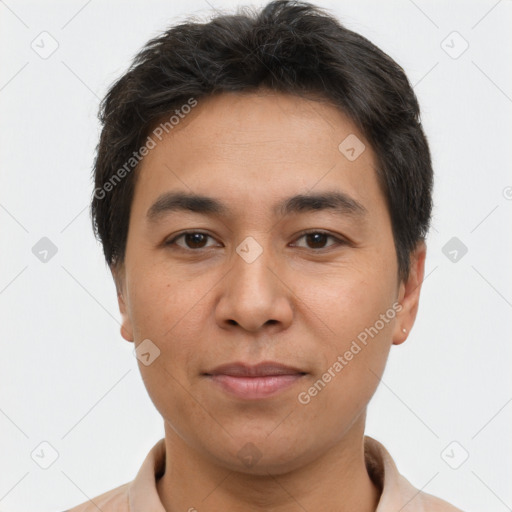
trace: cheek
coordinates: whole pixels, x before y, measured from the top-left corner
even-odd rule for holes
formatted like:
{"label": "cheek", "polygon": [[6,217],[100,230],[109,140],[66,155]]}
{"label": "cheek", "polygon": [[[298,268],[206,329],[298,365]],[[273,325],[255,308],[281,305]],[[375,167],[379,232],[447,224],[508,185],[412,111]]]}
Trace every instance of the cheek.
{"label": "cheek", "polygon": [[315,288],[315,293],[311,293],[303,300],[319,319],[318,325],[324,325],[326,335],[316,343],[321,342],[321,357],[322,365],[318,368],[320,381],[316,387],[322,397],[318,402],[325,401],[324,405],[341,411],[349,407],[363,406],[369,399],[375,390],[379,379],[383,372],[392,341],[392,332],[398,307],[392,284],[393,275],[375,263],[372,271],[358,272],[347,272],[343,274],[333,274],[325,285]]}
{"label": "cheek", "polygon": [[[183,439],[187,439],[190,445],[196,442],[193,432],[209,421],[205,408],[197,398],[194,390],[190,389],[184,370],[186,364],[174,359],[173,364],[169,365],[169,359],[175,356],[169,353],[168,346],[150,366],[145,366],[139,362],[140,371],[148,394],[156,409],[168,423]],[[193,430],[190,425],[197,425]]]}
{"label": "cheek", "polygon": [[379,268],[379,263],[375,262],[366,268],[349,268],[337,269],[320,279],[316,277],[312,282],[308,283],[306,278],[302,278],[302,290],[299,294],[304,303],[316,314],[320,325],[323,325],[336,350],[341,350],[345,344],[372,326],[391,308],[384,326],[379,322],[378,329],[384,336],[389,334],[395,314],[392,306],[396,298],[395,292],[392,282],[394,275],[384,268]]}
{"label": "cheek", "polygon": [[172,273],[159,266],[153,266],[152,270],[141,268],[131,274],[133,284],[130,288],[130,312],[136,341],[149,338],[162,343],[168,338],[173,336],[173,332],[192,323],[200,310],[201,298],[205,293],[205,282],[200,280],[185,280],[176,275],[176,270]]}
{"label": "cheek", "polygon": [[321,356],[322,364],[315,375],[299,390],[302,394],[297,397],[304,408],[304,418],[322,417],[322,424],[318,429],[325,433],[337,432],[340,436],[365,408],[378,387],[379,381],[383,373],[391,345],[391,331],[393,319],[388,318],[389,324],[379,318],[381,310],[375,307],[368,308],[368,303],[363,303],[364,311],[346,311],[340,317],[335,334],[330,337],[330,342],[323,347]]}
{"label": "cheek", "polygon": [[[144,340],[149,339],[158,347],[159,355],[149,367],[139,362],[140,371],[150,394],[154,401],[160,397],[171,396],[178,398],[181,387],[188,388],[191,375],[197,372],[197,358],[202,339],[206,343],[209,339],[201,331],[207,323],[208,307],[208,289],[214,286],[205,279],[186,280],[155,266],[152,270],[140,268],[138,272],[132,272],[133,285],[130,290],[130,311],[136,347]],[[154,405],[168,407],[171,402],[180,404],[180,400],[173,400],[165,404]],[[187,396],[182,397],[187,402]]]}

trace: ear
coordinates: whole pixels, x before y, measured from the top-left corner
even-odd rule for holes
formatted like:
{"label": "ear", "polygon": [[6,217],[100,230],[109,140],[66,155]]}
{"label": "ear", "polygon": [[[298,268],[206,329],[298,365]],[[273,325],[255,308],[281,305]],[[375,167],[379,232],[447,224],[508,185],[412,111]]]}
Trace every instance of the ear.
{"label": "ear", "polygon": [[[406,281],[400,282],[398,300],[402,306],[402,309],[397,316],[397,320],[395,324],[392,338],[393,344],[398,345],[404,342],[407,338],[413,326],[418,311],[420,292],[424,277],[424,270],[426,255],[426,245],[424,241],[420,241],[417,245],[410,258],[411,262],[409,275]],[[406,328],[406,332],[402,331]]]}
{"label": "ear", "polygon": [[110,267],[110,268],[116,287],[119,309],[121,314],[121,323],[120,332],[122,337],[127,341],[132,342],[134,341],[133,332],[130,316],[128,315],[125,296],[124,273],[124,266],[121,265]]}

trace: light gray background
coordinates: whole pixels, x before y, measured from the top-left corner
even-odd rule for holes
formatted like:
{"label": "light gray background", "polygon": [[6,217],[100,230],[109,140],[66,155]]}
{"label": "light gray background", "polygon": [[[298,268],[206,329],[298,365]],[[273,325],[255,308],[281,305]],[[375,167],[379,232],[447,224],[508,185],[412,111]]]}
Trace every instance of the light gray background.
{"label": "light gray background", "polygon": [[[92,188],[90,173],[100,127],[96,119],[98,103],[109,85],[124,72],[134,54],[149,39],[192,12],[203,16],[211,9],[206,1],[86,1],[48,2],[0,0],[0,229],[1,245],[0,282],[0,511],[58,512],[133,479],[150,447],[163,435],[162,421],[146,393],[130,344],[121,339],[115,289],[90,226],[88,203]],[[416,487],[440,496],[467,511],[503,512],[512,508],[511,436],[512,410],[511,360],[512,256],[511,226],[512,206],[511,144],[512,138],[512,0],[453,1],[449,2],[418,0],[324,2],[313,2],[332,10],[346,26],[365,35],[403,66],[419,98],[424,126],[430,142],[436,176],[433,228],[429,237],[426,276],[417,321],[406,343],[393,349],[381,384],[369,407],[367,433],[385,444],[401,471]],[[47,470],[40,468],[30,455],[45,440],[60,454]],[[43,236],[54,242],[59,251],[44,264],[31,251]],[[455,236],[469,249],[456,263],[443,254],[443,246]],[[46,30],[60,45],[50,57],[42,59],[30,45],[51,48],[51,39],[39,35]],[[217,10],[234,7],[239,1],[210,0]],[[470,457],[456,470],[449,467],[459,464],[466,450]],[[466,40],[470,47],[459,56]]]}

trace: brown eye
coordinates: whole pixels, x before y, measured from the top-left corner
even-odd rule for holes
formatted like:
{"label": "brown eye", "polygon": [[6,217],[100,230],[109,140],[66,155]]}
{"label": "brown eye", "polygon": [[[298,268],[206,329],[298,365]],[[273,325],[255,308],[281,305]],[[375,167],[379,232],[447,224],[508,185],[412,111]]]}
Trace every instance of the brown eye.
{"label": "brown eye", "polygon": [[[166,243],[168,246],[172,245],[176,245],[182,248],[187,249],[201,249],[207,247],[206,243],[208,239],[213,237],[205,233],[199,232],[186,232],[179,235]],[[183,239],[184,245],[176,242],[181,239]]]}
{"label": "brown eye", "polygon": [[306,239],[311,248],[323,248],[329,237],[329,236],[324,233],[313,233],[305,235]]}
{"label": "brown eye", "polygon": [[189,248],[200,248],[204,247],[205,241],[206,243],[207,236],[202,233],[189,233],[184,235],[184,238],[185,242]]}
{"label": "brown eye", "polygon": [[[306,245],[297,245],[300,247],[304,247],[310,249],[324,249],[335,246],[343,245],[346,242],[326,232],[320,231],[310,231],[312,232],[303,233],[297,240],[303,239],[306,241]],[[333,244],[327,245],[326,244],[329,238],[335,241]]]}

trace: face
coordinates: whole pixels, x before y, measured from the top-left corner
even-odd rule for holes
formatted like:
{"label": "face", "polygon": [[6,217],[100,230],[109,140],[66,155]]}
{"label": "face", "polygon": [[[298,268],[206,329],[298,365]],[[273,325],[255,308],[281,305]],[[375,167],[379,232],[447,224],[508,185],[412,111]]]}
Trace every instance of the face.
{"label": "face", "polygon": [[[378,384],[391,346],[404,341],[416,315],[425,255],[424,244],[412,256],[410,280],[400,283],[390,217],[375,174],[376,158],[369,144],[347,117],[329,104],[262,90],[257,93],[226,93],[200,100],[197,106],[145,156],[140,167],[132,205],[124,265],[113,271],[118,286],[123,337],[147,355],[138,364],[150,396],[176,443],[223,467],[248,472],[284,472],[311,462],[357,432],[361,436],[366,407]],[[248,384],[248,378],[213,376],[217,367],[230,363],[257,364],[261,362],[279,363],[293,368],[293,375],[259,378],[257,386]],[[179,193],[204,199],[177,198]],[[258,464],[247,464],[246,453]]]}

